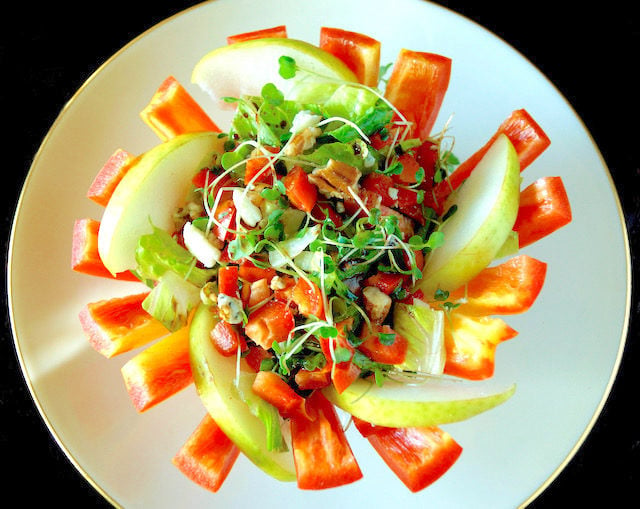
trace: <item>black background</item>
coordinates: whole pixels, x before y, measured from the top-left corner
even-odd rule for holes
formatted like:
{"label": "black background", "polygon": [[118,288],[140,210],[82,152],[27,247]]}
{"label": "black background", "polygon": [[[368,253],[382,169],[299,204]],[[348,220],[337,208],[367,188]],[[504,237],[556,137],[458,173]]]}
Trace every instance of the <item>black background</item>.
{"label": "black background", "polygon": [[[464,0],[440,3],[488,28],[518,50],[548,76],[576,110],[597,143],[614,178],[624,210],[633,254],[638,252],[640,205],[640,159],[638,155],[638,105],[637,52],[640,48],[638,20],[627,2],[594,3],[590,9],[582,2],[505,2]],[[1,39],[3,154],[2,236],[5,240],[4,257],[17,198],[36,151],[64,104],[101,64],[136,35],[196,2],[178,1],[159,2],[114,0],[107,3],[85,3],[74,9],[61,2],[50,2],[44,7],[32,3],[12,4],[16,11],[3,13]],[[637,391],[640,386],[640,355],[637,341],[639,304],[635,297],[627,345],[617,381],[595,428],[569,465],[531,507],[588,506],[604,501],[637,500],[640,460],[640,422],[637,411]],[[7,468],[3,476],[4,498],[15,492],[23,507],[39,501],[45,486],[53,487],[45,492],[49,500],[90,507],[108,506],[61,453],[36,410],[17,363],[6,306],[6,291],[3,285],[4,325],[0,346],[0,459]]]}

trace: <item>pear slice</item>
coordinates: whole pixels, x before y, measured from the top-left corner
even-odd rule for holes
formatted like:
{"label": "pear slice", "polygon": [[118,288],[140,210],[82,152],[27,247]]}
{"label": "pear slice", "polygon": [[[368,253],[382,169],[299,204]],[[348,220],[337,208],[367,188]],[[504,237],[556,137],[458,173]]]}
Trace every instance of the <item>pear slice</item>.
{"label": "pear slice", "polygon": [[465,284],[493,261],[511,233],[518,212],[520,188],[520,168],[517,154],[507,135],[501,134],[491,146],[469,177],[446,204],[445,211],[456,205],[456,211],[438,228],[444,235],[444,244],[430,253],[426,260],[423,276],[417,285],[430,300],[436,290],[453,291]]}
{"label": "pear slice", "polygon": [[[289,38],[263,38],[223,46],[213,50],[200,59],[192,71],[191,81],[198,86],[215,100],[219,100],[224,97],[259,96],[263,86],[267,83],[272,83],[287,96],[294,85],[299,84],[301,79],[317,80],[317,74],[333,80],[353,82],[357,81],[355,74],[337,57],[307,42]],[[291,79],[286,79],[279,75],[279,60],[282,55],[293,58],[298,66],[314,74],[301,72]]]}
{"label": "pear slice", "polygon": [[356,417],[376,425],[391,427],[434,426],[465,420],[490,409],[508,400],[515,393],[515,384],[501,386],[492,381],[472,382],[460,379],[434,377],[421,383],[411,384],[388,380],[380,387],[370,380],[358,379],[340,394],[332,386],[323,390],[327,398],[338,407]]}
{"label": "pear slice", "polygon": [[98,252],[105,266],[113,274],[136,268],[135,252],[139,238],[143,235],[153,232],[154,226],[172,233],[174,229],[173,215],[185,200],[192,185],[191,180],[198,170],[210,164],[215,153],[223,152],[224,139],[219,137],[219,133],[202,132],[191,134],[183,134],[156,146],[144,153],[130,169],[117,186],[103,213],[98,236]]}
{"label": "pear slice", "polygon": [[[215,325],[217,319],[207,306],[201,305],[196,311],[190,329],[190,361],[197,391],[205,407],[218,425],[243,453],[251,461],[269,475],[281,481],[295,481],[296,477],[293,454],[290,448],[285,452],[269,451],[267,445],[267,431],[263,422],[257,415],[256,407],[270,405],[250,390],[256,373],[251,372],[245,360],[241,360],[238,372],[235,357],[225,357],[218,353],[210,339],[210,332]],[[282,431],[286,436],[286,428]]]}

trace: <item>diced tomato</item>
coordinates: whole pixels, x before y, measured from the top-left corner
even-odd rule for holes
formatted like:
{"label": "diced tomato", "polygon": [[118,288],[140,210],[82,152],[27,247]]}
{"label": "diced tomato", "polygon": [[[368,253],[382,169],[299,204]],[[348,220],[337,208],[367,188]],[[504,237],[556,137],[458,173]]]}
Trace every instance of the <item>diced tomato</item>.
{"label": "diced tomato", "polygon": [[[426,221],[423,210],[423,205],[419,201],[418,190],[410,189],[398,186],[396,194],[396,209],[406,216],[418,222],[419,224],[424,225]],[[427,201],[430,194],[426,193],[423,196],[423,203],[427,206],[431,206]]]}
{"label": "diced tomato", "polygon": [[324,202],[320,203],[319,201],[313,208],[311,215],[318,221],[324,221],[327,217],[333,222],[336,227],[341,227],[343,223],[342,218],[336,211],[330,203]]}
{"label": "diced tomato", "polygon": [[270,349],[274,341],[281,342],[287,340],[289,334],[295,325],[294,315],[288,305],[282,301],[273,300],[249,314],[248,320],[245,326],[245,334],[257,344],[266,349]]}
{"label": "diced tomato", "polygon": [[[385,364],[401,364],[405,359],[408,347],[408,341],[386,324],[381,326],[374,326],[372,330],[365,326],[362,331],[362,335],[363,341],[358,348],[363,353],[373,361]],[[380,334],[392,334],[396,336],[391,344],[386,344],[380,341]]]}
{"label": "diced tomato", "polygon": [[[266,156],[261,156],[259,157],[252,157],[247,160],[245,167],[244,181],[245,185],[249,185],[249,183],[264,183],[268,185],[274,185],[275,168],[268,166],[274,163],[275,158]],[[264,149],[276,155],[279,151],[279,147],[263,146]]]}
{"label": "diced tomato", "polygon": [[378,272],[364,280],[364,286],[375,286],[385,294],[390,295],[400,287],[405,280],[405,276],[403,274],[395,273]]}
{"label": "diced tomato", "polygon": [[455,311],[450,314],[450,319],[445,321],[445,340],[446,358],[444,372],[450,375],[472,380],[486,379],[493,375],[495,367],[495,353],[497,345],[516,336],[517,332],[499,318],[487,316],[467,316]]}
{"label": "diced tomato", "polygon": [[237,355],[238,349],[243,353],[247,348],[246,342],[240,332],[235,327],[235,326],[221,319],[210,332],[210,338],[214,346],[219,353],[224,356],[230,356]]}
{"label": "diced tomato", "polygon": [[448,195],[465,181],[499,135],[504,133],[509,138],[518,154],[521,172],[538,157],[550,144],[550,140],[546,134],[525,109],[514,110],[509,117],[502,123],[485,145],[458,166],[448,178],[438,183],[434,189],[435,199],[442,213],[442,207]]}
{"label": "diced tomato", "polygon": [[312,490],[327,489],[351,483],[362,478],[362,473],[350,447],[334,406],[317,390],[307,400],[308,411],[315,417],[312,421],[304,417],[295,416],[291,418],[291,438],[298,485],[299,489]]}
{"label": "diced tomato", "polygon": [[299,278],[294,287],[292,293],[292,300],[297,306],[300,313],[306,316],[313,316],[317,318],[324,319],[325,317],[323,296],[319,287],[312,281],[307,281],[303,278]]}
{"label": "diced tomato", "polygon": [[398,302],[406,304],[413,304],[414,299],[424,300],[424,294],[421,289],[416,289],[416,290],[408,295],[403,299],[399,301]]}
{"label": "diced tomato", "polygon": [[452,302],[464,299],[456,311],[468,315],[508,315],[526,312],[533,305],[541,290],[545,280],[547,268],[547,264],[526,255],[519,255],[508,260],[499,265],[486,268],[466,285],[451,293],[448,300]]}
{"label": "diced tomato", "polygon": [[285,25],[278,26],[232,35],[227,37],[227,44],[233,44],[239,42],[264,38],[287,38],[287,31]]}
{"label": "diced tomato", "polygon": [[403,153],[398,157],[397,161],[402,165],[402,169],[401,173],[392,175],[392,178],[395,182],[406,185],[414,184],[418,181],[416,175],[420,167],[415,157],[408,153]]}
{"label": "diced tomato", "polygon": [[248,349],[246,354],[244,356],[245,362],[246,360],[248,366],[256,373],[260,371],[261,364],[263,360],[270,359],[274,356],[267,350],[266,350],[260,346],[252,345],[248,345]]}
{"label": "diced tomato", "polygon": [[380,196],[380,203],[388,207],[398,207],[397,197],[393,197],[394,190],[397,191],[394,181],[390,176],[375,172],[372,172],[363,177],[360,182],[362,189]]}
{"label": "diced tomato", "polygon": [[412,51],[402,48],[397,58],[385,89],[385,97],[398,108],[408,121],[415,123],[415,135],[423,140],[430,136],[449,84],[451,69],[451,59],[437,54]]}
{"label": "diced tomato", "polygon": [[330,385],[331,383],[331,364],[327,363],[324,367],[313,370],[300,369],[295,375],[294,379],[296,384],[300,390],[312,390],[321,389]]}
{"label": "diced tomato", "polygon": [[570,203],[561,177],[542,177],[525,188],[520,195],[520,204],[517,218],[513,229],[518,233],[519,247],[523,248],[550,234],[572,221],[572,213]]}
{"label": "diced tomato", "polygon": [[417,163],[424,170],[425,174],[423,184],[421,188],[429,191],[433,185],[433,178],[435,174],[435,170],[439,157],[438,145],[431,141],[427,140],[413,150]]}
{"label": "diced tomato", "polygon": [[220,132],[220,130],[201,107],[179,82],[172,76],[168,76],[153,95],[149,103],[140,113],[142,119],[157,135],[163,142],[181,134],[204,131]]}
{"label": "diced tomato", "polygon": [[[373,196],[379,197],[379,204],[385,207],[394,209],[406,216],[417,221],[421,224],[425,224],[425,220],[423,211],[418,199],[418,190],[408,189],[404,183],[397,182],[390,176],[374,172],[369,174],[362,178],[361,183],[361,194],[363,192]],[[372,197],[368,201],[373,202]]]}
{"label": "diced tomato", "polygon": [[286,189],[286,193],[291,205],[300,210],[307,212],[311,212],[317,204],[318,190],[314,183],[309,181],[307,174],[301,167],[295,166],[282,180]]}
{"label": "diced tomato", "polygon": [[283,418],[289,418],[296,416],[308,419],[313,419],[308,413],[306,407],[306,399],[294,391],[277,373],[270,371],[259,371],[257,374],[252,386],[253,392],[269,403],[276,407]]}
{"label": "diced tomato", "polygon": [[213,223],[212,230],[216,237],[223,242],[234,238],[235,234],[233,233],[236,214],[236,208],[232,198],[219,203],[214,213],[215,222]]}
{"label": "diced tomato", "polygon": [[276,270],[270,267],[265,268],[256,266],[251,260],[243,260],[239,266],[239,278],[247,282],[252,283],[265,278],[269,283],[276,274]]}
{"label": "diced tomato", "polygon": [[[351,326],[352,320],[348,320],[335,325],[338,330],[338,336],[334,338],[319,337],[321,347],[331,371],[331,380],[336,390],[340,394],[357,379],[361,373],[361,369],[352,362],[355,351],[354,347],[348,342],[346,328]],[[348,350],[350,359],[334,363],[333,361],[335,352],[338,348]]]}
{"label": "diced tomato", "polygon": [[236,265],[227,265],[220,268],[218,272],[218,293],[230,296],[231,297],[239,298],[239,267]]}
{"label": "diced tomato", "polygon": [[450,469],[460,456],[462,452],[462,448],[448,433],[437,427],[422,427],[392,428],[372,425],[354,417],[353,422],[359,431],[370,443],[383,460],[411,492],[417,492],[425,488],[434,482]]}
{"label": "diced tomato", "polygon": [[390,216],[394,216],[398,218],[398,227],[403,236],[403,240],[408,240],[414,233],[414,224],[411,218],[410,218],[398,210],[387,207],[383,205],[380,205],[380,215],[383,217]]}
{"label": "diced tomato", "polygon": [[208,188],[209,195],[216,199],[219,193],[221,193],[217,203],[220,203],[232,199],[232,191],[230,188],[238,187],[236,183],[229,175],[219,176],[214,171],[209,168],[202,168],[192,179],[192,183],[196,188],[201,189]]}
{"label": "diced tomato", "polygon": [[223,484],[239,455],[240,451],[218,426],[208,413],[171,461],[189,479],[211,492],[217,492]]}
{"label": "diced tomato", "polygon": [[335,56],[345,63],[354,73],[360,83],[373,87],[378,86],[380,61],[380,42],[366,35],[337,28],[322,27],[320,33],[320,40],[319,47]]}
{"label": "diced tomato", "polygon": [[[366,208],[370,211],[375,208],[380,208],[382,199],[380,194],[376,192],[361,188],[359,189],[358,196]],[[366,213],[362,209],[359,203],[352,197],[344,198],[344,205],[346,213],[350,215],[357,215],[357,217],[366,217]]]}
{"label": "diced tomato", "polygon": [[249,289],[247,303],[247,307],[251,308],[265,302],[271,297],[273,293],[266,278],[252,282],[254,283],[243,285],[243,291],[245,287]]}
{"label": "diced tomato", "polygon": [[296,283],[296,279],[291,276],[279,276],[278,282],[280,283],[275,287],[274,292],[274,299],[288,304],[292,301],[292,296],[294,287]]}

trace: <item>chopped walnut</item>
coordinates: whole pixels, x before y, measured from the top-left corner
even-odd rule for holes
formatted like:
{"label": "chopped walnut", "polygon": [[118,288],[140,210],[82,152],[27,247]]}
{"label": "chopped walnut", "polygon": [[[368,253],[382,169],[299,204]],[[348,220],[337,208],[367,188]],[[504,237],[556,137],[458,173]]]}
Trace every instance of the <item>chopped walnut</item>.
{"label": "chopped walnut", "polygon": [[307,127],[296,133],[289,140],[284,149],[284,155],[290,157],[294,157],[301,154],[315,145],[316,139],[323,131],[317,127]]}
{"label": "chopped walnut", "polygon": [[372,323],[377,324],[381,324],[385,319],[390,311],[392,303],[392,299],[387,295],[376,287],[372,286],[367,286],[362,291],[365,310]]}
{"label": "chopped walnut", "polygon": [[320,193],[329,198],[347,199],[352,197],[350,189],[357,193],[359,186],[359,180],[361,176],[361,172],[356,168],[345,163],[331,159],[325,168],[315,168],[309,175],[309,181],[316,185]]}

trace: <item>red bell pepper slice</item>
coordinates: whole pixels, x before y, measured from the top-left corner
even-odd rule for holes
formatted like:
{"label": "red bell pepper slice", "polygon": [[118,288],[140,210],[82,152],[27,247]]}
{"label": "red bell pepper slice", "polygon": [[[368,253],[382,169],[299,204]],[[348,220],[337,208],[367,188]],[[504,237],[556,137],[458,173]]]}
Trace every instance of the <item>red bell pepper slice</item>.
{"label": "red bell pepper slice", "polygon": [[92,347],[107,358],[126,352],[147,344],[169,333],[167,329],[161,322],[154,318],[141,306],[148,295],[149,291],[87,303],[78,315],[84,333]]}
{"label": "red bell pepper slice", "polygon": [[142,119],[162,141],[166,141],[180,134],[205,131],[220,132],[219,128],[186,90],[173,76],[168,76],[154,94],[148,104],[140,113]]}
{"label": "red bell pepper slice", "polygon": [[218,426],[208,413],[202,420],[172,460],[173,464],[188,478],[200,486],[212,492],[217,492],[223,484],[239,456],[240,451]]}
{"label": "red bell pepper slice", "polygon": [[[357,348],[368,357],[375,362],[386,364],[401,364],[405,359],[408,348],[408,343],[407,339],[397,333],[388,325],[374,326],[372,331],[366,326],[363,327],[362,335],[363,341]],[[380,334],[395,335],[395,338],[391,344],[387,344],[380,339]]]}
{"label": "red bell pepper slice", "polygon": [[294,379],[297,386],[300,390],[312,390],[321,389],[330,385],[331,383],[331,363],[327,362],[324,367],[313,370],[307,370],[303,368],[296,372]]}
{"label": "red bell pepper slice", "polygon": [[561,177],[542,177],[531,184],[520,193],[520,205],[517,218],[513,229],[518,233],[519,247],[523,248],[550,234],[572,221],[572,213],[570,203]]}
{"label": "red bell pepper slice", "polygon": [[252,283],[265,278],[269,283],[276,274],[276,270],[270,267],[266,268],[256,266],[251,260],[243,260],[239,266],[239,278],[247,282]]}
{"label": "red bell pepper slice", "polygon": [[218,293],[226,295],[230,297],[239,298],[239,267],[236,265],[227,265],[220,268],[218,272]]}
{"label": "red bell pepper slice", "polygon": [[408,153],[402,153],[396,160],[402,165],[402,169],[401,173],[392,175],[392,179],[397,183],[407,185],[415,184],[417,181],[417,176],[420,166],[416,158],[412,155]]}
{"label": "red bell pepper slice", "polygon": [[297,416],[291,417],[291,438],[298,488],[306,490],[316,490],[332,488],[354,482],[362,478],[362,473],[348,442],[334,407],[320,392],[316,391],[307,399],[308,409],[314,419]]}
{"label": "red bell pepper slice", "polygon": [[317,203],[318,191],[317,187],[309,180],[307,175],[301,167],[295,166],[282,180],[286,190],[286,194],[291,204],[298,209],[309,213],[313,210]]}
{"label": "red bell pepper slice", "polygon": [[380,55],[381,43],[369,36],[355,32],[329,27],[321,27],[319,47],[335,56],[345,63],[356,76],[359,82],[367,86],[376,87],[379,79]]}
{"label": "red bell pepper slice", "polygon": [[415,124],[415,130],[414,135],[424,140],[430,135],[449,85],[451,70],[451,58],[431,53],[411,51],[402,48],[395,62],[385,90],[385,97],[398,108],[407,120]]}
{"label": "red bell pepper slice", "polygon": [[316,221],[321,222],[327,218],[331,220],[336,227],[341,227],[343,224],[342,217],[337,213],[335,209],[331,204],[326,202],[316,203],[311,212],[311,214]]}
{"label": "red bell pepper slice", "polygon": [[246,307],[250,309],[263,303],[272,297],[273,293],[266,278],[255,281],[250,284],[244,284],[241,291],[242,299],[244,307]]}
{"label": "red bell pepper slice", "polygon": [[264,38],[287,38],[287,31],[285,25],[281,25],[277,26],[233,35],[227,37],[227,44],[233,44],[239,42]]}
{"label": "red bell pepper slice", "polygon": [[318,286],[312,281],[307,281],[300,277],[293,288],[291,298],[298,308],[299,312],[307,317],[312,316],[324,320],[325,318],[323,295]]}
{"label": "red bell pepper slice", "polygon": [[290,308],[285,302],[274,300],[267,303],[256,310],[249,314],[248,320],[245,326],[245,334],[257,344],[266,349],[270,349],[274,341],[281,342],[287,340],[289,334],[295,325],[294,317]]}
{"label": "red bell pepper slice", "polygon": [[506,120],[502,123],[494,134],[485,145],[457,167],[448,178],[438,183],[434,189],[435,200],[440,212],[449,194],[460,186],[468,177],[499,135],[504,133],[510,140],[518,154],[521,172],[538,157],[550,144],[550,139],[538,124],[525,109],[514,110]]}
{"label": "red bell pepper slice", "polygon": [[100,225],[99,221],[88,218],[75,220],[73,228],[72,239],[71,268],[76,272],[93,276],[129,281],[140,281],[130,270],[113,275],[105,266],[100,257],[98,249],[98,238]]}
{"label": "red bell pepper slice", "polygon": [[185,326],[150,345],[130,359],[122,366],[121,371],[126,389],[136,410],[141,413],[166,400],[193,383],[189,352],[189,327]]}
{"label": "red bell pepper slice", "polygon": [[248,345],[248,348],[246,354],[244,354],[244,358],[250,368],[255,372],[259,372],[263,360],[269,359],[273,359],[273,354],[260,346],[252,345]]}
{"label": "red bell pepper slice", "polygon": [[215,222],[213,223],[212,230],[216,237],[223,242],[233,239],[236,235],[233,231],[237,212],[235,205],[232,199],[223,201],[219,204],[214,213]]}
{"label": "red bell pepper slice", "polygon": [[[228,174],[221,177],[209,168],[204,168],[195,175],[192,179],[193,185],[198,189],[204,189],[206,185],[209,195],[216,199],[219,204],[232,199],[233,192],[231,188],[237,187],[236,182]],[[216,181],[215,185],[212,184]]]}
{"label": "red bell pepper slice", "polygon": [[445,322],[445,344],[446,356],[444,372],[450,375],[472,380],[479,380],[489,378],[493,375],[495,367],[495,353],[497,345],[516,336],[517,332],[509,326],[500,318],[487,316],[469,316],[453,311]]}
{"label": "red bell pepper slice", "polygon": [[[248,185],[251,183],[264,183],[268,185],[273,185],[275,176],[275,170],[271,167],[267,168],[267,166],[274,162],[274,157],[265,156],[253,157],[248,159],[245,165],[244,184]],[[275,154],[279,153],[279,147],[263,146],[266,151]]]}
{"label": "red bell pepper slice", "polygon": [[274,291],[274,299],[281,302],[286,303],[288,306],[292,299],[293,290],[296,283],[296,279],[291,276],[279,276],[279,285]]}
{"label": "red bell pepper slice", "polygon": [[240,332],[231,324],[221,319],[214,327],[210,334],[211,341],[218,352],[222,355],[228,357],[237,355],[238,349],[242,352],[246,351],[247,347],[246,342]]}
{"label": "red bell pepper slice", "polygon": [[89,188],[87,193],[87,197],[99,205],[106,207],[116,187],[138,158],[134,155],[127,151],[122,149],[117,149],[108,159],[99,171]]}
{"label": "red bell pepper slice", "polygon": [[445,431],[437,427],[422,427],[392,428],[373,425],[354,417],[353,422],[360,433],[366,438],[383,460],[411,492],[415,493],[427,487],[445,474],[459,458],[462,452],[462,447]]}
{"label": "red bell pepper slice", "polygon": [[364,280],[363,286],[374,286],[387,295],[390,295],[400,287],[407,278],[404,274],[394,273],[378,272]]}
{"label": "red bell pepper slice", "polygon": [[290,418],[296,416],[303,418],[310,419],[314,418],[307,412],[306,403],[306,399],[294,391],[277,373],[270,371],[259,371],[252,385],[253,392],[272,405],[277,409],[283,418]]}
{"label": "red bell pepper slice", "polygon": [[[320,337],[319,341],[331,373],[331,380],[337,392],[341,393],[357,379],[361,373],[361,369],[352,362],[355,351],[354,347],[349,342],[345,330],[346,327],[350,327],[352,320],[347,320],[336,325],[338,332],[337,338],[328,338]],[[349,352],[349,359],[334,362],[335,352],[338,348],[344,349]]]}
{"label": "red bell pepper slice", "polygon": [[380,203],[388,207],[397,207],[397,196],[395,199],[389,192],[390,189],[395,189],[395,183],[391,176],[375,172],[372,172],[363,177],[360,182],[361,188],[370,193],[374,193],[380,197]]}
{"label": "red bell pepper slice", "polygon": [[534,258],[524,255],[518,255],[496,266],[486,268],[482,271],[466,285],[451,293],[448,299],[451,303],[463,299],[463,303],[454,311],[467,315],[508,315],[526,312],[533,304],[537,298],[543,286],[547,270],[547,264]]}

